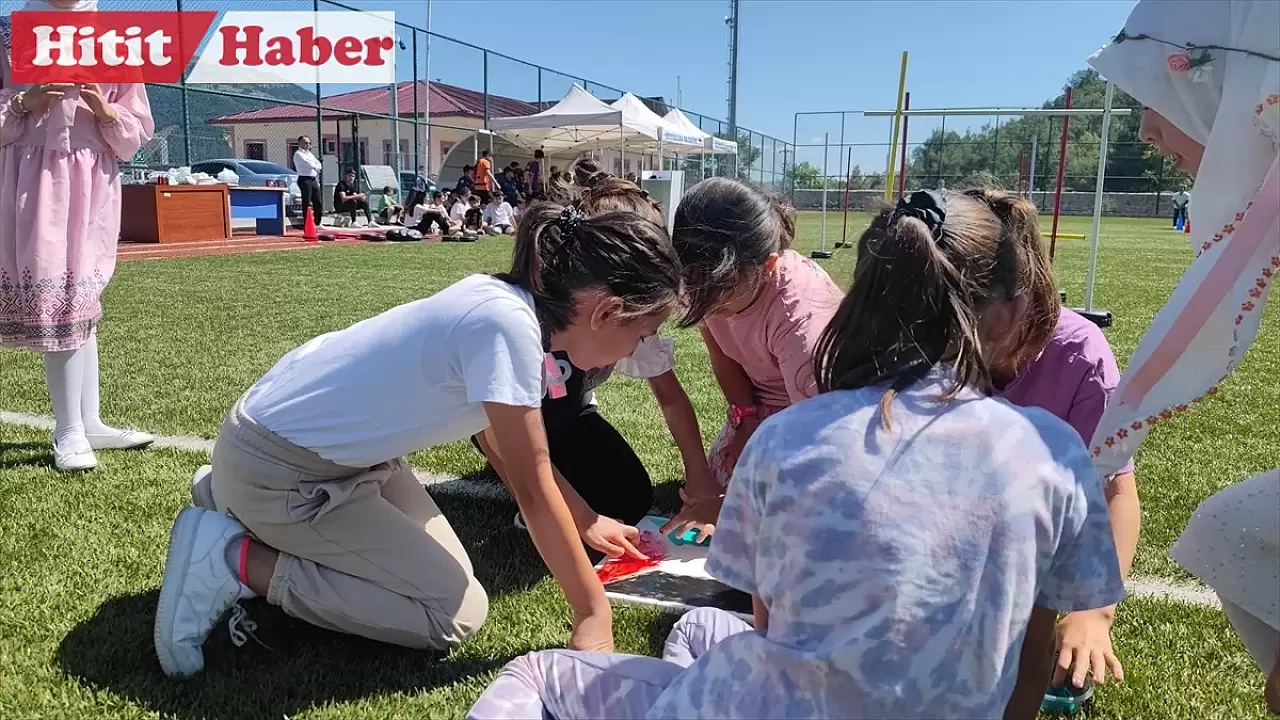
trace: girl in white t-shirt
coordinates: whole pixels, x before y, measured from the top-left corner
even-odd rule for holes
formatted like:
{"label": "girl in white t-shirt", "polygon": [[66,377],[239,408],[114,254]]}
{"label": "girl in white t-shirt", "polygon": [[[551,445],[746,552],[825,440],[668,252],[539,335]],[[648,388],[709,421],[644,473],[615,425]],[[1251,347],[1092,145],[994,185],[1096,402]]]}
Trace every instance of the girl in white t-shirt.
{"label": "girl in white t-shirt", "polygon": [[1057,612],[1098,608],[1120,600],[1123,588],[1101,483],[1080,437],[1070,425],[1039,408],[1021,408],[988,395],[992,385],[986,358],[993,343],[1017,328],[1028,302],[1018,288],[1018,234],[1035,231],[1033,210],[1002,217],[998,206],[964,194],[920,192],[877,216],[865,234],[852,287],[816,345],[814,370],[819,392],[761,422],[738,460],[706,563],[708,573],[753,598],[754,627],[722,611],[705,608],[686,614],[671,632],[662,659],[556,650],[531,653],[510,663],[470,711],[469,718],[856,718],[1035,718],[1053,663],[1048,648]]}
{"label": "girl in white t-shirt", "polygon": [[[165,674],[184,677],[203,670],[202,645],[214,624],[241,599],[260,595],[289,614],[322,627],[408,647],[444,649],[471,637],[486,619],[488,600],[457,537],[402,457],[413,451],[486,433],[541,556],[562,587],[574,614],[569,646],[585,650],[611,649],[611,609],[582,544],[607,550],[632,541],[638,532],[592,510],[558,485],[539,412],[550,351],[562,351],[580,367],[605,367],[631,354],[678,307],[680,267],[664,227],[634,213],[612,213],[583,218],[576,208],[545,204],[531,209],[516,239],[512,270],[499,276],[473,275],[433,295],[312,340],[286,355],[237,402],[218,433],[210,472],[197,473],[192,494],[196,506],[182,510],[173,527],[155,624],[155,647]],[[232,614],[233,638],[239,634],[242,610]]]}
{"label": "girl in white t-shirt", "polygon": [[[542,411],[553,465],[561,477],[594,511],[633,526],[650,511],[654,498],[651,476],[632,447],[596,406],[593,391],[608,379],[615,368],[623,376],[647,380],[681,456],[686,476],[699,485],[712,482],[696,413],[675,372],[674,343],[670,338],[656,335],[644,339],[629,357],[602,367],[581,366],[566,353],[555,352],[556,370],[547,396],[543,398]],[[621,212],[639,215],[659,224],[663,222],[661,208],[633,183],[600,173],[589,180],[577,203],[584,217]],[[639,553],[630,545],[615,548],[608,554]],[[485,452],[499,475],[504,473],[501,463],[493,463],[492,452]],[[484,437],[476,436],[476,444],[485,449]]]}

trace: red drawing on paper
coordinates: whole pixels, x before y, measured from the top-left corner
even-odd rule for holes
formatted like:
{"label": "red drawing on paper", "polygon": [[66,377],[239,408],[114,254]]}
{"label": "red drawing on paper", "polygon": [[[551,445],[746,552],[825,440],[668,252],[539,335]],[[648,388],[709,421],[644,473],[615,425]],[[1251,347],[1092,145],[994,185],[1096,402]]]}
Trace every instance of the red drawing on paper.
{"label": "red drawing on paper", "polygon": [[633,576],[657,566],[659,562],[666,558],[665,544],[661,538],[649,531],[642,531],[635,546],[648,557],[647,561],[628,557],[606,560],[597,570],[597,574],[602,583],[606,584]]}

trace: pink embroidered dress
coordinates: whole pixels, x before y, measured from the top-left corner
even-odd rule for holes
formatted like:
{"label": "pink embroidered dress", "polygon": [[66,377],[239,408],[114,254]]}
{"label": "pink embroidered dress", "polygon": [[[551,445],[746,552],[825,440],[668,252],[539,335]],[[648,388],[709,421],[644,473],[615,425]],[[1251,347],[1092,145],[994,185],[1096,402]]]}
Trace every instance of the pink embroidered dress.
{"label": "pink embroidered dress", "polygon": [[41,116],[13,114],[9,98],[28,86],[14,85],[9,77],[8,42],[3,42],[3,84],[0,88],[0,345],[46,352],[77,349],[86,341],[102,315],[100,297],[114,271],[121,216],[121,179],[117,159],[129,160],[155,133],[145,86],[138,84],[102,84],[102,93],[118,115],[111,123],[99,122],[74,89]]}

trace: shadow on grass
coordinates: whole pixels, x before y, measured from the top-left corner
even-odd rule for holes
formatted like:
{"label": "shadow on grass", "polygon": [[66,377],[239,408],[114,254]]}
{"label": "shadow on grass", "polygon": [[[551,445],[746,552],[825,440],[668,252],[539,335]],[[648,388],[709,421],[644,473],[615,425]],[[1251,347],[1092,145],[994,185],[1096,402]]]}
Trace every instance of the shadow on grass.
{"label": "shadow on grass", "polygon": [[0,443],[0,470],[22,468],[46,467],[50,468],[54,467],[54,461],[51,442],[17,442],[15,443]]}
{"label": "shadow on grass", "polygon": [[[395,693],[412,694],[428,691],[498,669],[512,657],[480,658],[412,650],[323,630],[296,619],[260,599],[244,603],[248,613],[258,625],[257,635],[270,649],[249,642],[238,649],[231,644],[224,621],[215,626],[205,647],[206,673],[186,681],[171,681],[162,676],[153,646],[153,626],[159,590],[112,597],[62,639],[55,660],[64,673],[89,687],[105,690],[160,713],[190,719],[285,718],[311,707]],[[526,534],[511,526],[515,503],[446,492],[432,494],[469,552],[478,579],[492,597],[524,591],[548,574]]]}
{"label": "shadow on grass", "polygon": [[63,672],[90,687],[105,690],[159,713],[185,719],[229,720],[288,717],[308,708],[394,693],[412,694],[441,687],[501,667],[509,658],[450,658],[427,652],[415,651],[321,630],[285,615],[282,611],[259,600],[248,604],[249,613],[264,627],[270,627],[271,651],[250,643],[241,648],[233,647],[220,623],[205,648],[207,672],[188,681],[172,681],[162,676],[152,645],[152,625],[159,591],[115,597],[100,606],[94,615],[73,629],[58,647],[56,660]]}

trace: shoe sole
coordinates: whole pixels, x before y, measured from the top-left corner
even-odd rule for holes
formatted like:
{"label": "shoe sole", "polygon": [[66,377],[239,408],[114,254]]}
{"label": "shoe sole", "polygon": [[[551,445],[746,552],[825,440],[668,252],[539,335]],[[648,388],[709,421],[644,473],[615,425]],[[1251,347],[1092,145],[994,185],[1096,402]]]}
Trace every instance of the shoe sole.
{"label": "shoe sole", "polygon": [[90,445],[92,449],[96,451],[101,450],[136,450],[146,448],[154,444],[155,440],[154,438],[149,440],[129,445],[114,446],[110,445],[100,446],[94,446],[91,441]]}
{"label": "shoe sole", "polygon": [[199,673],[203,668],[203,661],[196,668],[185,668],[182,660],[173,654],[174,644],[172,634],[178,608],[185,589],[185,583],[194,545],[197,538],[202,512],[193,512],[188,508],[180,512],[173,526],[165,562],[165,570],[158,602],[153,637],[158,660],[164,673],[170,677],[187,677]]}

